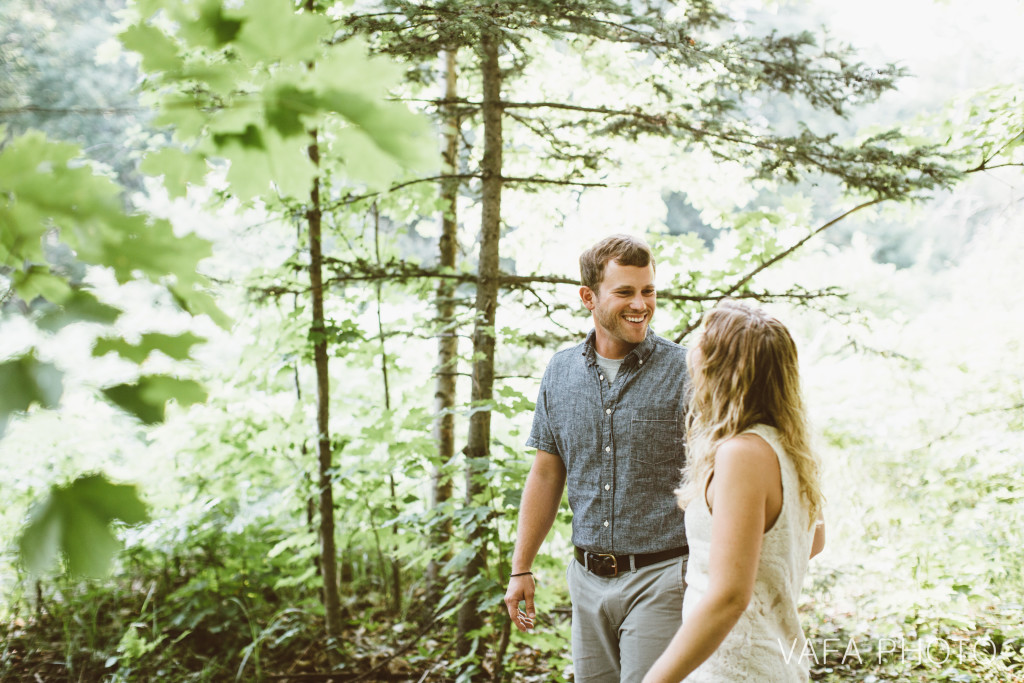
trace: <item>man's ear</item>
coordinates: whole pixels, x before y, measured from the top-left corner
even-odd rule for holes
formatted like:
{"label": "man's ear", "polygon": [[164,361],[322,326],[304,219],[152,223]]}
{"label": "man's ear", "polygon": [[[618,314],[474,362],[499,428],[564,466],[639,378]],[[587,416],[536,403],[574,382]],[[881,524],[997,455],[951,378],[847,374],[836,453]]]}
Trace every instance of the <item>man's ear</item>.
{"label": "man's ear", "polygon": [[581,286],[579,291],[581,299],[588,310],[592,311],[596,308],[597,302],[597,295],[592,289],[586,286]]}

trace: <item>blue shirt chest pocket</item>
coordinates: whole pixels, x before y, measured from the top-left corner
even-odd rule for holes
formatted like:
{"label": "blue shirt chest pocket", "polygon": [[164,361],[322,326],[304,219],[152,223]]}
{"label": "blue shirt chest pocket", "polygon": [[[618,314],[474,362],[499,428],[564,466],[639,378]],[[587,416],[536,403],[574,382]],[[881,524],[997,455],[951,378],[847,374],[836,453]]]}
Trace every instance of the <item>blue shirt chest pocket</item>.
{"label": "blue shirt chest pocket", "polygon": [[633,458],[647,465],[661,465],[672,463],[677,467],[682,467],[684,456],[683,414],[679,411],[669,408],[651,408],[637,410],[632,417],[630,425],[630,444]]}

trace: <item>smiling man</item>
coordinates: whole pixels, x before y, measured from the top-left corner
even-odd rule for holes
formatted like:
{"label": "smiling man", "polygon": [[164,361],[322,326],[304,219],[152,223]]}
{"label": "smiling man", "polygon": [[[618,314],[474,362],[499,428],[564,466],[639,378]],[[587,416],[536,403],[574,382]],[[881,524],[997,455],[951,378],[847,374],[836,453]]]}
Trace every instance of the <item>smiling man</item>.
{"label": "smiling man", "polygon": [[581,345],[556,353],[543,376],[528,446],[538,450],[523,492],[511,576],[505,600],[511,618],[520,631],[533,628],[535,615],[532,562],[552,525],[566,485],[573,516],[572,538],[575,549],[567,574],[573,607],[572,644],[575,680],[581,683],[639,682],[680,626],[687,549],[683,519],[673,494],[684,462],[685,349],[656,335],[649,326],[656,307],[655,264],[649,245],[629,235],[611,235],[581,254],[581,300],[592,313],[594,328]]}

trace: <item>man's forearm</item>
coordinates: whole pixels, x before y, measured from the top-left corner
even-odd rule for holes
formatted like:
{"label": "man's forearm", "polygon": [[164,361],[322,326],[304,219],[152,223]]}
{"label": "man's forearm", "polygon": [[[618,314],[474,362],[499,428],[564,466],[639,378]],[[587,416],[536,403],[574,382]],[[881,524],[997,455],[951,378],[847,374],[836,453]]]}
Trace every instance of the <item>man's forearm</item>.
{"label": "man's forearm", "polygon": [[512,573],[528,572],[542,544],[553,524],[560,504],[565,483],[565,470],[559,457],[543,451],[539,451],[526,481],[521,503],[516,544],[512,560]]}

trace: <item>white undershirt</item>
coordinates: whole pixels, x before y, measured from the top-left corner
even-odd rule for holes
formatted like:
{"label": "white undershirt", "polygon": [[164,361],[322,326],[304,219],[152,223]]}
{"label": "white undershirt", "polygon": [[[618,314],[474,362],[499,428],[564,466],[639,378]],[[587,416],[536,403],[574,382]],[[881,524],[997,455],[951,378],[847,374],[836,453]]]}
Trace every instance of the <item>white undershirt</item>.
{"label": "white undershirt", "polygon": [[607,379],[609,386],[613,382],[624,359],[609,359],[602,356],[595,351],[597,363],[604,373],[605,379]]}

